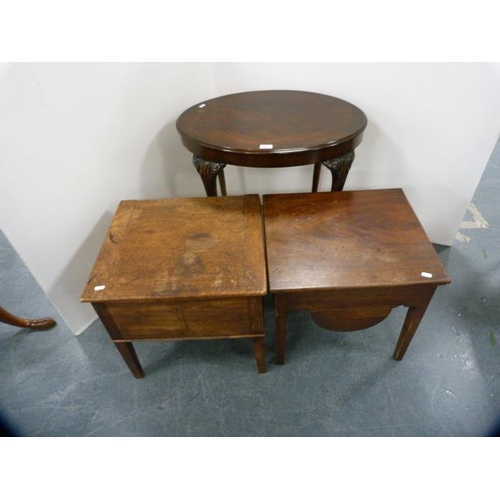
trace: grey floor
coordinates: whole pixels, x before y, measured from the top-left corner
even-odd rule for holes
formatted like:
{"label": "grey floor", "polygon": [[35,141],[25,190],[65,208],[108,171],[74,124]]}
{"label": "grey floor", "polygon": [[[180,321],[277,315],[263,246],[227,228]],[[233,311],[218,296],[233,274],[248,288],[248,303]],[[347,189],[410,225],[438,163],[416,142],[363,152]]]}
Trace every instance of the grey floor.
{"label": "grey floor", "polygon": [[[5,422],[5,433],[21,436],[482,436],[497,435],[500,413],[500,197],[500,147],[495,148],[473,202],[490,227],[461,229],[461,237],[450,247],[436,247],[454,282],[439,289],[403,361],[397,363],[391,357],[404,316],[403,308],[395,309],[388,319],[371,329],[347,334],[332,333],[315,326],[305,312],[292,315],[289,327],[288,362],[285,366],[274,365],[274,324],[271,299],[266,299],[266,319],[268,325],[268,374],[257,375],[250,342],[243,340],[191,342],[159,342],[135,344],[146,373],[143,380],[133,378],[98,320],[79,337],[74,337],[4,236],[0,231],[0,304],[21,317],[54,316],[59,325],[51,331],[35,332],[0,324],[0,412]],[[471,212],[464,219],[475,222]]]}

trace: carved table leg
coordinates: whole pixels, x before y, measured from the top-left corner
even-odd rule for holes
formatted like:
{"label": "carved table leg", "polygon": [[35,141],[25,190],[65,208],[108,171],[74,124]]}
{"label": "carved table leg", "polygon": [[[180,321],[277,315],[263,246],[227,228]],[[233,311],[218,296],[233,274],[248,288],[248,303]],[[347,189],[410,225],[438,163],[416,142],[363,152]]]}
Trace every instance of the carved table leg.
{"label": "carved table leg", "polygon": [[10,313],[6,310],[0,307],[0,322],[19,327],[37,330],[46,330],[51,328],[55,326],[56,324],[55,320],[49,317],[37,319],[26,319],[18,317]]}
{"label": "carved table leg", "polygon": [[221,185],[221,190],[223,195],[225,195],[226,188],[225,187],[225,179],[223,175],[223,170],[227,164],[223,163],[219,163],[208,161],[194,155],[193,158],[193,162],[201,178],[204,185],[207,196],[217,196],[217,187],[216,183],[218,175]]}
{"label": "carved table leg", "polygon": [[342,191],[355,156],[354,151],[352,151],[344,155],[321,163],[329,169],[332,175],[332,184],[331,191]]}
{"label": "carved table leg", "polygon": [[319,182],[320,178],[322,164],[317,162],[314,166],[313,176],[312,191],[313,193],[318,191]]}

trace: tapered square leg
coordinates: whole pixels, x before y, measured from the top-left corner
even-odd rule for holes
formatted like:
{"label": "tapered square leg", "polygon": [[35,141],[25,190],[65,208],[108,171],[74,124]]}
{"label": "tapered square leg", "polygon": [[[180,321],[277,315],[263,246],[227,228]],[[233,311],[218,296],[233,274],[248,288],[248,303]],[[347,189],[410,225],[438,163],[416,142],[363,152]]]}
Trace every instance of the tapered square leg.
{"label": "tapered square leg", "polygon": [[275,296],[275,311],[276,333],[276,362],[281,365],[285,364],[285,356],[287,333],[287,319],[286,298],[281,296]]}
{"label": "tapered square leg", "polygon": [[259,373],[266,373],[266,352],[265,341],[264,337],[253,338],[255,360],[256,358],[257,368]]}
{"label": "tapered square leg", "polygon": [[131,371],[135,378],[143,378],[143,371],[132,343],[128,342],[116,342],[115,345],[120,353],[122,357]]}
{"label": "tapered square leg", "polygon": [[398,360],[402,360],[406,351],[409,346],[424,315],[431,300],[436,288],[433,288],[428,294],[424,296],[422,301],[418,306],[409,307],[397,344],[394,354],[394,359]]}

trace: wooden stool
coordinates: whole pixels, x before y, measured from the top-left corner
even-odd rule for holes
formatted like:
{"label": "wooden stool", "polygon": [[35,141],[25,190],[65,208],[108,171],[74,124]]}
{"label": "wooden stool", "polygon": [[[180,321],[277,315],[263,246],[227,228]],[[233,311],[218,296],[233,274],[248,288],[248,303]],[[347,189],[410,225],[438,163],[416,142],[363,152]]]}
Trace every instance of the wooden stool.
{"label": "wooden stool", "polygon": [[265,335],[263,319],[262,297],[267,291],[263,229],[260,201],[257,195],[219,198],[200,198],[133,201],[121,201],[82,296],[82,302],[91,302],[116,346],[136,378],[144,376],[132,343],[133,341],[232,338],[247,337],[253,339],[258,372],[265,373]]}
{"label": "wooden stool", "polygon": [[284,364],[287,329],[287,315],[289,311],[308,310],[317,324],[323,328],[339,331],[353,331],[371,327],[386,318],[394,307],[403,305],[409,308],[394,354],[396,360],[402,359],[437,287],[449,283],[450,279],[401,189],[323,193],[264,195],[265,226],[269,283],[270,291],[274,294],[277,331],[277,363]]}

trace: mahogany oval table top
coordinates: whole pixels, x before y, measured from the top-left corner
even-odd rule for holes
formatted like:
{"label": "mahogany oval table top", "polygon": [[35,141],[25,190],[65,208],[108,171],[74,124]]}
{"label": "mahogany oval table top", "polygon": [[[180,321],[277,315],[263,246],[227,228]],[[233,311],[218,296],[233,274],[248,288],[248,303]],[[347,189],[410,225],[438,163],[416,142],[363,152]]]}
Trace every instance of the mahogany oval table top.
{"label": "mahogany oval table top", "polygon": [[235,165],[265,168],[305,165],[321,162],[341,155],[353,150],[361,141],[363,132],[367,124],[367,119],[363,111],[348,102],[331,96],[311,92],[287,90],[267,90],[238,93],[219,97],[199,103],[189,108],[179,116],[176,125],[185,147],[195,155],[206,160]]}

